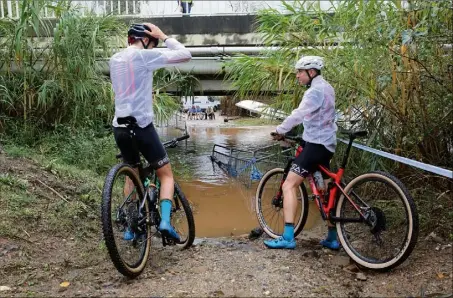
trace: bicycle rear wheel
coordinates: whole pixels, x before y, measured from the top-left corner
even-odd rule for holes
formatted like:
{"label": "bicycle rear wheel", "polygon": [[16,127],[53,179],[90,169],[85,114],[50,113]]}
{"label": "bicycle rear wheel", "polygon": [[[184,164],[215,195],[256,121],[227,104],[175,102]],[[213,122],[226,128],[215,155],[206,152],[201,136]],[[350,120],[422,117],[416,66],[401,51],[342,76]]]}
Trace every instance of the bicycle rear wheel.
{"label": "bicycle rear wheel", "polygon": [[180,241],[176,245],[183,249],[189,248],[192,245],[195,238],[195,224],[191,207],[181,188],[178,183],[175,182],[174,203],[175,203],[172,210],[171,223],[177,232],[180,237]]}
{"label": "bicycle rear wheel", "polygon": [[[344,191],[360,209],[366,220],[361,222],[336,222],[339,239],[347,254],[358,264],[364,267],[380,271],[390,270],[405,261],[411,253],[417,242],[419,227],[418,216],[415,204],[409,193],[402,183],[395,177],[383,172],[371,172],[359,176],[354,179],[345,187]],[[360,215],[345,196],[341,195],[337,203],[336,212],[336,217],[360,219]]]}
{"label": "bicycle rear wheel", "polygon": [[[147,222],[149,222],[149,208],[147,200],[143,202],[144,198],[144,191],[143,186],[137,174],[129,164],[118,164],[110,170],[105,180],[102,197],[101,216],[103,232],[107,250],[114,265],[119,272],[124,275],[132,278],[136,277],[144,270],[149,256],[151,243],[151,230]],[[132,180],[134,187],[126,194],[124,188],[126,177]],[[129,240],[125,240],[125,233],[126,229],[130,229],[133,239]],[[143,208],[140,208],[140,202],[144,203]]]}
{"label": "bicycle rear wheel", "polygon": [[[284,169],[280,168],[275,168],[264,174],[258,185],[255,198],[256,207],[255,208],[259,223],[265,233],[273,238],[278,238],[283,234],[284,224],[285,224],[283,214],[283,195],[277,197],[278,192],[282,190],[280,189],[284,174]],[[301,184],[297,192],[297,196],[298,204],[294,223],[295,235],[296,236],[303,230],[308,216],[308,195],[304,184]]]}

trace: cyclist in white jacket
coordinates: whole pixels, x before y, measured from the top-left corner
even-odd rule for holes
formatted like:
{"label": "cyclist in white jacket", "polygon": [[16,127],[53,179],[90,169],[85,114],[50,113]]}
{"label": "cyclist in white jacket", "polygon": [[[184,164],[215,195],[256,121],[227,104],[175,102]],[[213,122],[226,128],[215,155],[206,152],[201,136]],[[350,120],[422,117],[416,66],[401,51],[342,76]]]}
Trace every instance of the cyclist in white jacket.
{"label": "cyclist in white jacket", "polygon": [[[153,71],[170,64],[191,61],[191,52],[175,39],[167,37],[157,26],[150,23],[144,24],[135,24],[130,27],[128,33],[128,47],[112,56],[109,62],[110,70],[110,75],[115,96],[115,115],[113,121],[113,129],[115,140],[122,154],[124,161],[132,165],[137,165],[139,161],[139,150],[148,162],[154,168],[161,183],[160,196],[160,209],[162,219],[159,228],[161,232],[179,241],[179,236],[169,222],[174,192],[174,178],[167,154],[153,125],[154,116],[153,109]],[[137,123],[134,131],[136,143],[131,142],[130,130],[118,123],[127,117]],[[132,240],[137,236],[128,228],[122,237],[126,240]],[[127,178],[125,188],[125,193],[131,193],[134,184]],[[169,48],[166,50],[156,49],[160,39]]]}
{"label": "cyclist in white jacket", "polygon": [[[275,139],[281,139],[284,134],[290,131],[293,127],[302,123],[304,127],[303,137],[304,143],[302,152],[295,160],[282,187],[283,193],[283,208],[285,224],[282,237],[276,239],[263,241],[268,248],[281,248],[294,249],[296,245],[294,237],[294,220],[297,207],[296,191],[299,186],[308,175],[316,170],[318,165],[328,168],[336,146],[336,135],[337,127],[335,123],[335,95],[333,87],[321,76],[321,70],[324,66],[323,59],[317,56],[305,56],[298,61],[295,66],[297,72],[296,76],[300,84],[311,86],[304,94],[300,104],[276,129]],[[324,246],[333,249],[339,248],[335,226],[330,226],[327,238],[320,243]]]}

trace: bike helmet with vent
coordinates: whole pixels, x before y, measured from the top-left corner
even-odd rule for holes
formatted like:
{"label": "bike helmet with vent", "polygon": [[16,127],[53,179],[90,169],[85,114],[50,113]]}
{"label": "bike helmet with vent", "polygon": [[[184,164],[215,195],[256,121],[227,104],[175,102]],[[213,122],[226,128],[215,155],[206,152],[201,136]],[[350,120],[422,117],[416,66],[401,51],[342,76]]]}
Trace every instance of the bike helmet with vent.
{"label": "bike helmet with vent", "polygon": [[[305,70],[306,73],[309,78],[309,80],[307,84],[307,86],[311,86],[313,79],[319,75],[324,65],[323,60],[323,58],[318,56],[304,56],[296,62],[295,67],[296,70]],[[316,69],[316,74],[312,76],[309,72],[310,69]]]}
{"label": "bike helmet with vent", "polygon": [[[151,31],[151,30],[147,25],[141,24],[132,24],[128,31],[128,42],[129,44],[133,44],[136,40],[140,40],[142,43],[144,48],[147,49],[150,43],[153,42],[155,48],[158,44],[160,40],[146,33],[145,30]],[[149,40],[148,44],[145,45],[143,38],[148,38]]]}
{"label": "bike helmet with vent", "polygon": [[295,66],[296,69],[301,69],[305,70],[314,69],[320,70],[324,67],[323,58],[318,56],[305,56],[300,59],[297,62]]}

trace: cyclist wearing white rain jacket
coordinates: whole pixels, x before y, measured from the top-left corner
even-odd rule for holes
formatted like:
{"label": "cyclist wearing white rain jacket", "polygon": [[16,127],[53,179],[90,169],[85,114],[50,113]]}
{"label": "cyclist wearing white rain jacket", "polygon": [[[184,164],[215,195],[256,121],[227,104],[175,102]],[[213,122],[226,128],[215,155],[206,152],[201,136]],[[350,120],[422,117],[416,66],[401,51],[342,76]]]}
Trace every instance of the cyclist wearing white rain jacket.
{"label": "cyclist wearing white rain jacket", "polygon": [[[337,127],[335,123],[335,95],[333,87],[321,76],[321,70],[324,65],[323,58],[316,56],[304,56],[295,64],[296,76],[300,84],[311,86],[305,93],[299,106],[276,129],[275,139],[281,139],[282,135],[290,131],[293,127],[302,123],[304,127],[303,138],[303,150],[296,158],[293,163],[286,179],[282,186],[283,196],[283,210],[285,223],[283,235],[277,239],[267,240],[263,243],[269,248],[284,249],[294,249],[296,245],[294,237],[294,221],[297,205],[296,190],[306,177],[315,171],[321,165],[328,169],[330,161],[336,148],[336,135]],[[324,246],[333,249],[339,249],[335,227],[330,226],[327,238],[320,243]]]}
{"label": "cyclist wearing white rain jacket", "polygon": [[[128,31],[128,47],[112,56],[109,62],[112,85],[115,95],[115,116],[113,120],[113,129],[115,140],[125,162],[135,166],[139,163],[140,159],[139,151],[155,170],[161,184],[160,195],[160,209],[162,219],[159,226],[159,230],[166,235],[179,241],[179,236],[170,222],[174,191],[174,180],[168,156],[153,125],[153,71],[174,63],[186,62],[192,59],[190,51],[175,39],[169,37],[153,24],[147,23],[143,24],[133,24]],[[127,241],[134,240],[137,235],[128,226],[122,238]],[[124,193],[131,193],[134,186],[131,180],[127,177],[125,185]],[[156,49],[160,39],[168,46],[168,50]],[[123,125],[128,122],[134,123],[133,133]]]}
{"label": "cyclist wearing white rain jacket", "polygon": [[304,127],[303,138],[306,142],[323,145],[328,150],[333,153],[336,147],[336,135],[337,127],[335,123],[335,95],[333,87],[319,74],[311,82],[311,86],[305,93],[299,107],[292,111],[291,115],[284,120],[281,125],[277,126],[276,131],[279,134],[284,134],[290,131],[293,127],[302,123]]}

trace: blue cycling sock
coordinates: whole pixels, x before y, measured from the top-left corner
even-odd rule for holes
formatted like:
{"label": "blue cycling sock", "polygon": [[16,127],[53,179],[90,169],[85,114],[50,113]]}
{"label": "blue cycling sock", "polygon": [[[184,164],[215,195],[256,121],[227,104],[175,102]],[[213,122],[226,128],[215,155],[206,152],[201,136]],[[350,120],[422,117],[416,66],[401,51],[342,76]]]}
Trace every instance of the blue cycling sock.
{"label": "blue cycling sock", "polygon": [[294,240],[294,224],[292,223],[285,223],[283,235],[283,238],[288,241],[290,241]]}
{"label": "blue cycling sock", "polygon": [[338,240],[337,239],[337,232],[336,227],[328,227],[328,232],[326,240],[330,242]]}
{"label": "blue cycling sock", "polygon": [[168,199],[161,199],[160,203],[161,215],[162,220],[169,222],[170,222],[170,218],[172,205],[172,201]]}

